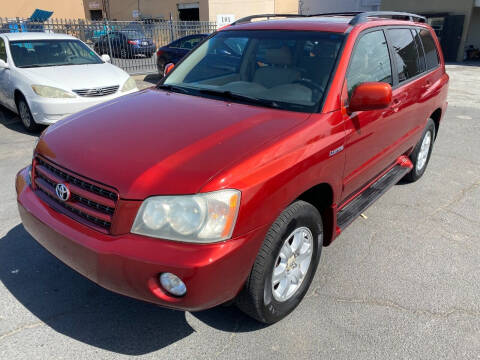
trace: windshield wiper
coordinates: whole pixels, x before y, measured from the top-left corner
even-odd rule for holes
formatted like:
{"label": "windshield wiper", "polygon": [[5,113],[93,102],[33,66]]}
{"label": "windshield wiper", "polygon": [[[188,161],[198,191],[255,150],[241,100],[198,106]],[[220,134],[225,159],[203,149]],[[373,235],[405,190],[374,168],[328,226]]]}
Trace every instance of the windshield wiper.
{"label": "windshield wiper", "polygon": [[218,96],[228,99],[244,101],[257,104],[264,105],[270,107],[279,108],[280,106],[278,103],[272,100],[264,99],[232,92],[228,90],[203,89],[202,89],[198,89],[199,92],[204,94]]}
{"label": "windshield wiper", "polygon": [[190,94],[191,92],[189,89],[175,85],[165,84],[160,84],[156,86],[158,87],[156,88],[163,89],[169,91],[182,93],[186,94]]}

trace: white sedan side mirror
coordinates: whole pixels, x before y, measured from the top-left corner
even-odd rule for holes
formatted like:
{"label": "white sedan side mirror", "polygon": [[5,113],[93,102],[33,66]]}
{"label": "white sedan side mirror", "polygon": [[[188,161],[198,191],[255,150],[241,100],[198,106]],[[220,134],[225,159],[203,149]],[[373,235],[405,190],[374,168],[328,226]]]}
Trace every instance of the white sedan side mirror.
{"label": "white sedan side mirror", "polygon": [[9,66],[4,60],[0,59],[0,69],[8,69],[9,67]]}
{"label": "white sedan side mirror", "polygon": [[111,59],[109,55],[107,54],[103,54],[102,56],[101,54],[101,58],[104,62],[108,63],[111,63]]}

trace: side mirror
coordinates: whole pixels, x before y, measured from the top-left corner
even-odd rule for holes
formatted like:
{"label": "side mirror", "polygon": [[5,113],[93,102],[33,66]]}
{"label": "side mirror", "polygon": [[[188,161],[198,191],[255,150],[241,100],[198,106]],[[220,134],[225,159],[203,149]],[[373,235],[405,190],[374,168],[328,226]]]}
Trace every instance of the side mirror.
{"label": "side mirror", "polygon": [[8,69],[9,67],[9,66],[4,60],[0,59],[0,69]]}
{"label": "side mirror", "polygon": [[165,76],[172,71],[175,65],[173,64],[175,63],[169,63],[165,65],[164,72],[164,76]]}
{"label": "side mirror", "polygon": [[352,113],[358,111],[364,111],[380,109],[388,107],[392,100],[392,90],[390,84],[382,82],[366,82],[358,85],[354,90],[352,94],[348,108],[348,112]]}
{"label": "side mirror", "polygon": [[108,63],[111,63],[111,59],[109,55],[107,54],[103,54],[102,56],[101,54],[101,58],[104,62]]}

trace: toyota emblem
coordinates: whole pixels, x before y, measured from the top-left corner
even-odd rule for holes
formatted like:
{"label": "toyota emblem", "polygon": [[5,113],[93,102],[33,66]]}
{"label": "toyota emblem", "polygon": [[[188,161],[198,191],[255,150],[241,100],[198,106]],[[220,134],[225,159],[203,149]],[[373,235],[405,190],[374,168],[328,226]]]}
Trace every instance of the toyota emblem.
{"label": "toyota emblem", "polygon": [[70,191],[65,184],[60,184],[57,184],[55,190],[57,197],[62,201],[68,201],[70,197]]}

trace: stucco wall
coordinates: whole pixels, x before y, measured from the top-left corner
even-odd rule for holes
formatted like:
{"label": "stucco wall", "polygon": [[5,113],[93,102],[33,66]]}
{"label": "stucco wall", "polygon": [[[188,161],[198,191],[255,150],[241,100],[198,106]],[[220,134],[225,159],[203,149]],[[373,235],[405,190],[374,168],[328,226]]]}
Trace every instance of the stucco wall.
{"label": "stucco wall", "polygon": [[210,21],[217,21],[217,14],[233,14],[237,20],[242,17],[257,14],[262,14],[268,13],[270,14],[275,12],[275,1],[273,0],[209,0],[209,17]]}
{"label": "stucco wall", "polygon": [[0,0],[1,3],[0,8],[0,16],[3,17],[13,18],[18,17],[22,18],[29,17],[36,8],[44,10],[55,11],[51,18],[78,19],[84,19],[86,15],[84,8],[83,0]]}
{"label": "stucco wall", "polygon": [[301,0],[301,6],[300,6],[302,14],[313,14],[329,12],[356,11],[364,11],[377,10],[381,0]]}
{"label": "stucco wall", "polygon": [[188,4],[198,3],[199,7],[200,21],[208,21],[208,0],[160,0],[109,0],[110,4],[110,18],[120,20],[133,20],[132,10],[137,10],[139,4],[141,15],[144,17],[148,17],[170,19],[170,12],[174,20],[178,20],[178,8],[177,4],[183,3]]}

